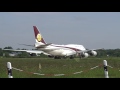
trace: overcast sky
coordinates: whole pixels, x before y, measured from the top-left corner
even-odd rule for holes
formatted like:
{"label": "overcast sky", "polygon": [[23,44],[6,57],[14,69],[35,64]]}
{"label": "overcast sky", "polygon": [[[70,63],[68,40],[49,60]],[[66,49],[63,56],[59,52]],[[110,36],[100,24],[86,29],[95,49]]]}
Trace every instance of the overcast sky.
{"label": "overcast sky", "polygon": [[3,48],[7,46],[11,46],[15,49],[20,48],[32,49],[34,47],[29,47],[17,44],[28,44],[33,45],[35,42],[33,27],[34,25],[37,26],[43,37],[47,43],[62,44],[81,44],[85,46],[85,48],[94,49],[98,48],[113,49],[120,48],[120,12],[0,12],[0,48]]}

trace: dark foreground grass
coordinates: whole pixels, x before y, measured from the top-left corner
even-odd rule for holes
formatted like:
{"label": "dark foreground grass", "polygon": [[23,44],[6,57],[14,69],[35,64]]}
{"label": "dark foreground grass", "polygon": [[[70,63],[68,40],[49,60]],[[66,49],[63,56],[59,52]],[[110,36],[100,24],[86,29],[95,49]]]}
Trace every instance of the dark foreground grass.
{"label": "dark foreground grass", "polygon": [[[59,59],[41,58],[0,58],[0,78],[8,78],[7,67],[7,62],[11,62],[12,66],[12,67],[17,68],[22,70],[24,71],[20,71],[13,69],[12,68],[12,72],[13,78],[105,78],[104,74],[103,61],[103,60],[107,60],[108,65],[113,67],[114,68],[108,67],[108,74],[110,78],[119,78],[120,76],[120,58],[112,57],[114,58],[97,58],[93,57],[95,58],[89,58],[81,59],[81,60],[77,58],[75,59],[69,60],[71,59]],[[45,74],[43,75],[37,75],[32,73],[36,73]],[[65,74],[61,76],[54,76],[59,74]],[[41,69],[39,68],[39,64],[41,65]],[[99,67],[95,68],[93,68],[97,66]],[[94,69],[91,69],[92,68]]]}

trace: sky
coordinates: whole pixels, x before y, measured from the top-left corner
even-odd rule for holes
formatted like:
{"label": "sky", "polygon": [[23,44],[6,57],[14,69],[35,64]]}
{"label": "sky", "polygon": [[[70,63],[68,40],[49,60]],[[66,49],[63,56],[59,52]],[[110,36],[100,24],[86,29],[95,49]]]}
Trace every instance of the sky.
{"label": "sky", "polygon": [[47,43],[60,44],[78,44],[82,45],[86,48],[91,49],[101,48],[110,49],[115,49],[120,48],[120,12],[0,12],[0,48],[4,48],[5,47],[10,46],[14,49],[20,48],[21,49],[25,48],[26,49],[33,49],[33,47],[26,46],[20,45],[18,44],[27,44],[32,45],[35,43],[35,39],[34,35],[33,26],[37,26],[37,27],[42,35],[42,36]]}

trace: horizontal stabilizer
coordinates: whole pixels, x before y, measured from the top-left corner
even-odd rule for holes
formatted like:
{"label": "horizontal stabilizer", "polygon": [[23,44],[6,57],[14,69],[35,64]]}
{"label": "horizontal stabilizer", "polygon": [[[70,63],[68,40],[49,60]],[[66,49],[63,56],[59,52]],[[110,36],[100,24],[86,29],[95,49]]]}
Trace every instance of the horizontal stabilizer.
{"label": "horizontal stabilizer", "polygon": [[40,45],[35,48],[42,48],[52,44],[53,43],[47,43],[49,44],[41,45]]}
{"label": "horizontal stabilizer", "polygon": [[24,44],[18,44],[21,45],[27,46],[36,47],[34,45],[30,45]]}

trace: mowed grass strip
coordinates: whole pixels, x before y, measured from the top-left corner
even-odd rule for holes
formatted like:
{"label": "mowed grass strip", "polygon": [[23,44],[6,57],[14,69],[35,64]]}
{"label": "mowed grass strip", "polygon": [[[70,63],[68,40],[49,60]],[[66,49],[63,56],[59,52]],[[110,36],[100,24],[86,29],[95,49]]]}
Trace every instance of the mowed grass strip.
{"label": "mowed grass strip", "polygon": [[[71,59],[61,59],[43,58],[0,58],[0,78],[8,78],[7,67],[7,62],[11,62],[12,66],[12,67],[23,70],[24,71],[20,71],[13,69],[12,70],[13,78],[105,78],[104,74],[103,61],[103,60],[107,60],[108,65],[112,66],[114,68],[108,67],[108,74],[110,78],[119,78],[120,76],[120,58],[115,57],[107,58],[98,58],[94,57],[92,58],[85,58],[80,60],[79,58]],[[39,68],[39,65],[41,65],[41,68]],[[37,73],[37,74],[33,74],[33,73]],[[40,75],[36,75],[38,74],[42,74]]]}

